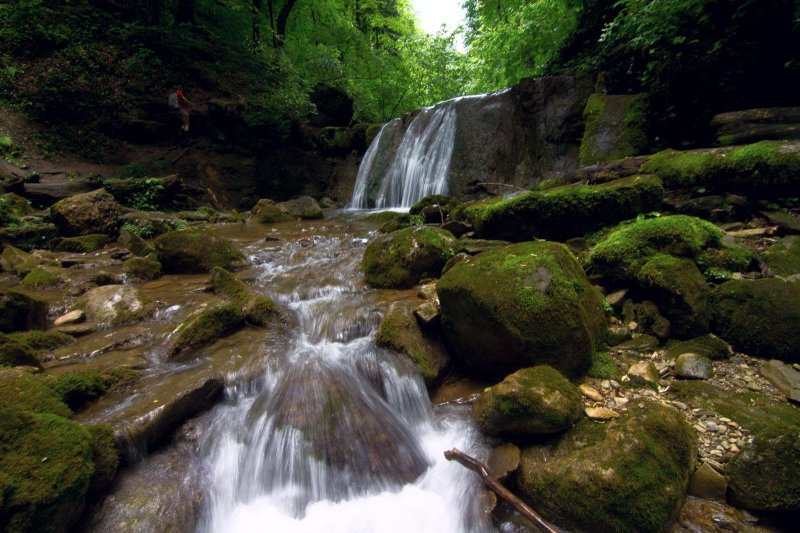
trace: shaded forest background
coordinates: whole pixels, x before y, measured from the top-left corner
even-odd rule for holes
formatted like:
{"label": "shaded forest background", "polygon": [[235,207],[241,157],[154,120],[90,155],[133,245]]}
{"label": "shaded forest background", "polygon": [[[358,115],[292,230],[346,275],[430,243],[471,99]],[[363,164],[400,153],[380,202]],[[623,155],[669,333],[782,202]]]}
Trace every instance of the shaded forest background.
{"label": "shaded forest background", "polygon": [[[104,153],[124,117],[142,117],[163,112],[170,86],[181,82],[191,96],[236,98],[243,106],[244,119],[265,143],[289,143],[298,124],[340,125],[343,106],[345,121],[376,123],[453,96],[503,89],[524,77],[565,73],[584,74],[596,78],[599,88],[616,93],[649,92],[654,136],[664,145],[687,145],[708,142],[707,120],[717,112],[749,107],[796,104],[800,67],[796,46],[800,39],[800,0],[535,0],[464,0],[468,20],[464,28],[430,37],[418,28],[408,0],[14,0],[0,4],[0,102],[22,111],[47,129],[48,138],[90,157]],[[463,39],[467,51],[459,51],[456,40]]]}

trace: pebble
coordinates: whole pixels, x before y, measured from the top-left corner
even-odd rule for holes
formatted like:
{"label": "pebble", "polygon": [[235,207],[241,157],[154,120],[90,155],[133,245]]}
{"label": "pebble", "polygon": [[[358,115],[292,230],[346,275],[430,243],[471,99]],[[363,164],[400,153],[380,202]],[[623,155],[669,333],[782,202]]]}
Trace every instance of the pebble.
{"label": "pebble", "polygon": [[614,403],[615,403],[617,407],[621,407],[625,406],[629,402],[629,398],[623,397],[618,397],[614,398]]}
{"label": "pebble", "polygon": [[582,394],[586,397],[596,402],[603,402],[605,398],[601,393],[594,388],[587,384],[580,384],[579,388]]}
{"label": "pebble", "polygon": [[705,433],[707,432],[706,428],[699,424],[695,424],[694,427],[697,431],[701,433]]}
{"label": "pebble", "polygon": [[712,421],[706,421],[705,423],[705,427],[708,431],[713,432],[718,432],[720,428],[718,424]]}
{"label": "pebble", "polygon": [[587,407],[585,410],[586,415],[590,418],[596,420],[608,420],[617,418],[621,415],[610,409],[603,407]]}

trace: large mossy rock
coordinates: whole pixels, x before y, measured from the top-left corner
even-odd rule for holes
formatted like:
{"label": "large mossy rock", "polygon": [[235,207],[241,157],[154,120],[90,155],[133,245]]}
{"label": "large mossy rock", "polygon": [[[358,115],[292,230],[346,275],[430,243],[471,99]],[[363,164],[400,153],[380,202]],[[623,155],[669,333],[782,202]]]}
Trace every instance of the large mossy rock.
{"label": "large mossy rock", "polygon": [[40,363],[34,354],[34,351],[27,346],[4,334],[0,333],[0,366],[23,366],[40,367]]}
{"label": "large mossy rock", "polygon": [[265,326],[275,323],[283,323],[286,319],[285,315],[281,309],[272,299],[265,295],[259,294],[238,278],[232,273],[220,267],[216,267],[211,271],[210,284],[214,292],[225,296],[241,308],[246,320],[253,325]]}
{"label": "large mossy rock", "polygon": [[761,256],[775,275],[784,276],[790,276],[800,274],[800,236],[790,236],[782,239],[765,251]]}
{"label": "large mossy rock", "polygon": [[158,261],[152,257],[133,257],[127,260],[123,265],[123,270],[128,278],[143,280],[154,280],[161,276],[162,265]]}
{"label": "large mossy rock", "polygon": [[109,235],[99,234],[93,234],[77,237],[70,237],[62,238],[56,245],[54,249],[60,252],[87,253],[96,251],[104,247],[110,240]]}
{"label": "large mossy rock", "polygon": [[790,282],[777,278],[767,278],[756,280],[733,280],[718,286],[711,294],[711,327],[713,332],[729,342],[738,350],[758,357],[778,359],[789,362],[800,362],[800,289],[800,282]]}
{"label": "large mossy rock", "polygon": [[578,389],[560,373],[547,364],[520,370],[508,376],[501,382],[486,389],[472,407],[472,412],[482,432],[488,435],[538,435],[558,433],[567,429],[580,419],[583,413],[583,406]]}
{"label": "large mossy rock", "polygon": [[50,217],[57,226],[62,234],[72,236],[98,234],[116,234],[122,213],[122,209],[111,194],[103,189],[99,189],[91,192],[77,195],[59,201],[50,208]]}
{"label": "large mossy rock", "polygon": [[413,227],[395,231],[386,235],[381,235],[368,244],[363,257],[362,268],[367,280],[372,286],[380,288],[403,288],[412,287],[424,277],[438,277],[447,261],[458,252],[458,242],[451,233],[437,228],[427,227]]}
{"label": "large mossy rock", "polygon": [[443,329],[454,356],[476,373],[499,377],[518,369],[546,363],[569,376],[579,375],[589,369],[592,354],[604,340],[607,327],[603,297],[589,282],[585,274],[566,246],[552,242],[539,241],[513,245],[465,259],[448,270],[438,283]]}
{"label": "large mossy rock", "polygon": [[697,187],[716,188],[727,192],[740,191],[760,196],[783,195],[793,195],[800,185],[800,143],[779,141],[763,141],[755,144],[706,150],[683,151],[669,150],[653,155],[641,168],[642,172],[652,173],[661,177],[666,187]]}
{"label": "large mossy rock", "polygon": [[76,308],[84,311],[89,320],[100,323],[108,323],[113,325],[149,318],[155,309],[153,303],[135,287],[127,285],[105,285],[90,290],[80,297],[76,304]]}
{"label": "large mossy rock", "polygon": [[38,328],[42,328],[46,325],[47,313],[47,306],[45,302],[17,291],[0,289],[0,332],[10,332]]}
{"label": "large mossy rock", "polygon": [[47,385],[40,377],[22,369],[2,368],[0,372],[0,406],[6,407],[25,412],[48,413],[64,417],[70,417],[72,413],[59,394]]}
{"label": "large mossy rock", "polygon": [[302,196],[279,204],[279,207],[294,218],[299,218],[304,220],[323,219],[324,215],[321,208],[315,199],[308,196]]}
{"label": "large mossy rock", "polygon": [[646,126],[647,96],[643,94],[629,95],[611,95],[596,93],[589,97],[584,113],[586,126],[579,153],[579,166],[587,166],[602,162],[620,159],[646,152],[648,142],[645,130]]}
{"label": "large mossy rock", "polygon": [[283,209],[277,203],[270,199],[260,199],[251,210],[251,213],[256,221],[260,223],[271,223],[293,221],[295,218]]}
{"label": "large mossy rock", "polygon": [[395,302],[389,309],[382,321],[375,340],[377,345],[399,352],[409,357],[421,372],[427,386],[433,386],[439,379],[442,372],[447,366],[449,362],[449,357],[444,347],[440,343],[424,334],[417,321],[410,306]]}
{"label": "large mossy rock", "polygon": [[215,267],[220,267],[230,270],[240,266],[244,260],[244,255],[228,241],[206,230],[198,229],[188,229],[165,233],[156,238],[154,242],[158,259],[166,273],[199,273],[208,272]]}
{"label": "large mossy rock", "polygon": [[170,357],[174,357],[186,351],[206,345],[234,332],[244,326],[244,314],[238,305],[231,303],[206,308],[192,316],[180,325],[174,332],[168,349]]}
{"label": "large mossy rock", "polygon": [[522,495],[546,517],[563,527],[576,530],[599,532],[661,532],[677,514],[686,492],[696,453],[696,438],[692,429],[679,411],[648,401],[641,407],[634,407],[621,417],[607,424],[600,424],[584,418],[549,450],[538,447],[526,448],[522,454],[518,483]]}
{"label": "large mossy rock", "polygon": [[665,254],[680,257],[694,258],[707,248],[720,248],[723,232],[710,222],[683,215],[674,215],[641,220],[623,225],[609,234],[594,247],[588,257],[593,272],[615,281],[630,281],[635,279],[642,266],[656,254]]}
{"label": "large mossy rock", "polygon": [[708,298],[710,293],[705,279],[692,260],[665,255],[655,255],[640,270],[637,277],[640,286],[657,305],[659,310],[670,322],[670,329],[672,336],[685,339],[703,334],[708,331]]}
{"label": "large mossy rock", "polygon": [[635,176],[619,179],[596,185],[577,184],[558,187],[544,191],[532,191],[507,199],[493,199],[466,205],[457,216],[468,221],[474,226],[476,235],[483,238],[508,240],[517,242],[541,238],[561,240],[580,236],[589,231],[627,219],[635,217],[639,213],[653,211],[659,208],[664,192],[660,180],[653,176]]}
{"label": "large mossy rock", "polygon": [[20,278],[24,277],[33,270],[42,264],[42,259],[29,253],[10,245],[5,245],[0,256],[8,269]]}

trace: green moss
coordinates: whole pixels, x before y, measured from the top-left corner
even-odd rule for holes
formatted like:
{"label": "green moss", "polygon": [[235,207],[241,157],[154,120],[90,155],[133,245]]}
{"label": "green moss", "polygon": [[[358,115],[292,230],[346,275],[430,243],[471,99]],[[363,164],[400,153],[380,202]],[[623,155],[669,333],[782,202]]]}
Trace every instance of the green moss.
{"label": "green moss", "polygon": [[718,282],[731,279],[734,273],[741,273],[748,272],[758,267],[755,252],[749,248],[727,245],[725,245],[721,248],[715,248],[707,249],[697,256],[696,262],[706,278],[710,281]]}
{"label": "green moss", "polygon": [[668,345],[666,353],[668,358],[675,359],[680,355],[686,353],[694,353],[708,358],[712,360],[725,360],[730,358],[732,354],[732,350],[726,342],[712,334],[708,334],[691,340],[675,342]]}
{"label": "green moss", "polygon": [[90,426],[86,428],[89,434],[94,470],[89,486],[89,493],[95,495],[102,495],[111,485],[116,475],[120,461],[120,454],[116,444],[113,428],[106,424]]}
{"label": "green moss", "polygon": [[587,376],[598,379],[611,379],[618,380],[622,377],[622,373],[616,365],[612,356],[609,352],[595,352],[592,357],[592,361],[591,366],[587,372]]}
{"label": "green moss", "polygon": [[34,351],[24,344],[17,341],[11,337],[0,333],[0,366],[26,366],[41,367],[40,363],[34,354]]}
{"label": "green moss", "polygon": [[800,274],[800,237],[796,236],[790,236],[782,239],[762,254],[763,259],[775,275],[784,276],[790,276],[796,274]]}
{"label": "green moss", "polygon": [[208,272],[213,268],[217,266],[228,269],[234,268],[243,262],[244,256],[232,244],[207,230],[197,229],[189,229],[178,231],[170,232],[157,237],[154,242],[158,258],[167,273],[193,273]]}
{"label": "green moss", "polygon": [[253,217],[257,222],[265,224],[271,223],[292,221],[296,219],[279,206],[274,201],[267,199],[260,199],[251,211]]}
{"label": "green moss", "polygon": [[67,531],[80,515],[91,477],[94,471],[89,433],[77,423],[52,414],[35,414],[9,409],[3,405],[0,410],[0,487],[3,495],[0,519],[5,531],[14,532],[32,531],[43,532]]}
{"label": "green moss", "polygon": [[22,285],[28,289],[34,290],[38,290],[59,285],[63,280],[54,268],[50,268],[36,267],[22,279]]}
{"label": "green moss", "polygon": [[383,233],[391,233],[402,229],[421,226],[425,223],[421,215],[400,214],[397,216],[392,218],[385,222],[378,228],[378,232]]}
{"label": "green moss", "polygon": [[595,185],[574,184],[553,188],[544,192],[536,191],[527,192],[508,199],[492,199],[465,205],[463,209],[455,211],[454,215],[466,220],[474,226],[477,237],[508,240],[516,242],[530,240],[535,237],[562,240],[579,236],[603,226],[634,217],[640,213],[652,211],[659,207],[663,196],[663,189],[659,179],[653,176],[633,176]]}
{"label": "green moss", "polygon": [[648,144],[645,132],[647,104],[646,95],[610,95],[594,93],[589,97],[584,113],[586,125],[579,153],[579,166],[586,166],[605,161],[618,159],[643,153]]}
{"label": "green moss", "polygon": [[170,351],[172,355],[176,355],[184,351],[210,343],[235,331],[244,325],[244,315],[239,306],[232,304],[224,304],[205,309],[184,323],[175,331],[173,343]]}
{"label": "green moss", "polygon": [[120,232],[118,242],[132,253],[138,257],[145,257],[155,252],[155,249],[146,241],[138,235],[124,228]]}
{"label": "green moss", "polygon": [[10,332],[40,327],[45,327],[47,320],[47,304],[43,301],[29,296],[20,292],[10,290],[0,289],[0,332]]}
{"label": "green moss", "polygon": [[65,417],[69,417],[73,414],[57,393],[47,386],[43,380],[28,372],[17,369],[0,369],[0,405],[18,410],[39,413],[50,413]]}
{"label": "green moss", "polygon": [[87,372],[78,372],[60,376],[51,384],[52,388],[73,411],[77,411],[84,406],[102,395],[108,388],[108,383],[103,379],[98,371],[89,371]]}
{"label": "green moss", "polygon": [[126,261],[123,265],[123,270],[128,278],[136,278],[142,280],[154,280],[161,276],[161,263],[151,257],[134,257]]}
{"label": "green moss", "polygon": [[755,144],[704,151],[693,151],[685,152],[669,150],[653,155],[641,168],[642,172],[652,173],[661,177],[666,187],[690,187],[694,186],[715,187],[727,190],[743,190],[763,195],[796,190],[800,173],[800,151],[796,145],[780,141],[763,141]]}
{"label": "green moss", "polygon": [[697,218],[683,215],[668,216],[641,220],[621,226],[609,234],[594,247],[589,255],[589,261],[594,272],[616,281],[628,281],[634,279],[643,265],[655,254],[668,254],[680,257],[694,258],[706,249],[720,246],[722,231],[711,223]]}
{"label": "green moss", "polygon": [[446,217],[449,212],[460,204],[459,200],[456,198],[451,196],[438,194],[433,194],[423,198],[412,206],[409,210],[409,215],[420,215],[425,207],[436,206],[440,206],[445,216]]}
{"label": "green moss", "polygon": [[225,296],[242,309],[246,320],[253,324],[264,326],[278,321],[282,322],[284,318],[282,310],[270,297],[258,294],[233,274],[222,268],[218,267],[211,270],[210,283],[214,292]]}
{"label": "green moss", "polygon": [[367,215],[364,219],[372,222],[381,223],[385,223],[393,220],[401,216],[401,213],[394,211],[381,211],[379,212],[371,213]]}
{"label": "green moss", "polygon": [[28,347],[35,352],[53,350],[65,346],[74,342],[74,337],[65,333],[57,331],[46,331],[33,330],[29,331],[9,334],[8,337]]}
{"label": "green moss", "polygon": [[396,231],[379,237],[369,243],[363,257],[362,268],[368,282],[375,287],[386,288],[406,288],[412,286],[425,276],[438,277],[447,261],[458,252],[458,241],[448,232],[437,228],[427,227],[415,227]]}
{"label": "green moss", "polygon": [[110,240],[110,236],[103,234],[85,235],[87,236],[62,238],[56,246],[55,250],[61,252],[88,253],[96,251],[104,247]]}
{"label": "green moss", "polygon": [[0,196],[0,225],[6,225],[19,224],[21,217],[34,213],[29,201],[14,193],[7,193]]}
{"label": "green moss", "polygon": [[9,266],[12,272],[19,277],[23,277],[39,266],[41,262],[40,259],[19,249],[9,245],[5,245],[2,252],[2,257]]}

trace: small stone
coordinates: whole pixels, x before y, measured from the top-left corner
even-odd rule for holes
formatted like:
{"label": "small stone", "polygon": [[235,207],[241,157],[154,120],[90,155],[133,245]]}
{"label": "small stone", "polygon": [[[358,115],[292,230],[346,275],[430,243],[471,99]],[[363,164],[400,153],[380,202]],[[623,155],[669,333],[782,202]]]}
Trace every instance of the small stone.
{"label": "small stone", "polygon": [[419,286],[417,295],[420,297],[428,300],[437,298],[436,283],[427,283]]}
{"label": "small stone", "polygon": [[610,409],[603,407],[589,407],[585,409],[586,415],[590,418],[594,420],[609,420],[620,417],[620,415],[614,411]]}
{"label": "small stone", "polygon": [[705,427],[708,431],[713,432],[718,432],[719,430],[719,425],[716,423],[712,421],[706,421],[705,423]]}
{"label": "small stone", "polygon": [[634,321],[632,321],[627,326],[628,328],[631,332],[635,331],[638,327],[638,323]]}
{"label": "small stone", "polygon": [[706,433],[707,431],[705,427],[699,424],[695,424],[694,427],[699,433]]}
{"label": "small stone", "polygon": [[752,381],[751,381],[747,383],[747,388],[752,391],[757,392],[762,390],[761,386],[756,383]]}
{"label": "small stone", "polygon": [[54,321],[54,325],[56,327],[79,323],[85,320],[85,314],[83,310],[78,309],[69,312],[61,316]]}
{"label": "small stone", "polygon": [[502,480],[519,468],[521,453],[519,447],[511,443],[504,443],[492,449],[487,465],[491,474],[498,479]]}
{"label": "small stone", "polygon": [[685,403],[677,401],[673,401],[672,404],[675,407],[680,410],[686,410],[688,407]]}
{"label": "small stone", "polygon": [[712,455],[716,457],[721,457],[725,454],[721,451],[716,449],[710,451],[710,455]]}
{"label": "small stone", "polygon": [[434,300],[430,300],[423,303],[414,310],[414,315],[422,327],[431,327],[438,323],[440,312],[438,301]]}
{"label": "small stone", "polygon": [[730,453],[735,454],[739,453],[740,452],[740,448],[735,444],[731,444],[729,450]]}
{"label": "small stone", "polygon": [[601,383],[601,388],[605,390],[611,388],[611,385],[609,380],[603,380]]}
{"label": "small stone", "polygon": [[720,422],[727,424],[731,422],[731,419],[724,417],[720,417]]}
{"label": "small stone", "polygon": [[618,397],[614,398],[614,403],[615,403],[617,407],[623,407],[628,404],[629,400],[629,398],[623,397]]}
{"label": "small stone", "polygon": [[631,366],[627,373],[628,376],[635,385],[637,383],[642,384],[657,384],[660,377],[658,371],[652,362],[640,362]]}
{"label": "small stone", "polygon": [[582,394],[586,397],[596,402],[603,402],[605,398],[601,393],[594,388],[587,384],[580,384],[579,388]]}

